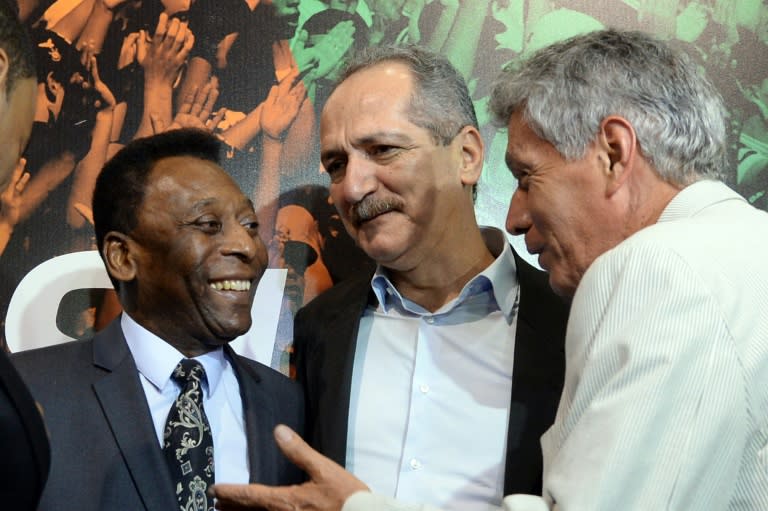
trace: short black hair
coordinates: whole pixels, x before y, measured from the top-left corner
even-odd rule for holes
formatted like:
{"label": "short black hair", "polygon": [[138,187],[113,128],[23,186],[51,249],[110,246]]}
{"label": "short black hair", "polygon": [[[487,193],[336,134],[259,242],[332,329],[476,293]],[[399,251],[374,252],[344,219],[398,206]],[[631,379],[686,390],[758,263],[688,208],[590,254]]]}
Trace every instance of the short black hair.
{"label": "short black hair", "polygon": [[6,94],[10,94],[20,79],[36,77],[34,53],[30,37],[26,29],[19,19],[18,5],[8,0],[0,0],[0,47],[6,52],[8,59],[8,70],[5,88]]}
{"label": "short black hair", "polygon": [[206,131],[197,129],[177,129],[132,141],[119,151],[105,164],[96,181],[92,201],[94,225],[98,250],[103,257],[104,236],[111,231],[128,234],[136,227],[138,220],[137,213],[143,201],[147,181],[151,171],[160,159],[177,156],[190,156],[220,164],[222,145],[218,138]]}

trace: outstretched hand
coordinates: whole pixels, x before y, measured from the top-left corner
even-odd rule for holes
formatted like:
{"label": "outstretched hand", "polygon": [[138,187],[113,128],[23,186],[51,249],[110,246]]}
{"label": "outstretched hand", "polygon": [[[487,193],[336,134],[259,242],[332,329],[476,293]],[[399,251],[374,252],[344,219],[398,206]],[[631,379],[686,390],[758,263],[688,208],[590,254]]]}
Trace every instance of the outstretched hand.
{"label": "outstretched hand", "polygon": [[196,128],[212,132],[221,121],[226,113],[226,108],[221,108],[213,113],[213,109],[219,94],[218,85],[218,80],[215,76],[211,76],[208,82],[201,88],[196,88],[185,97],[170,126],[165,127],[161,119],[155,115],[150,116],[154,133],[159,133],[168,130],[183,128]]}
{"label": "outstretched hand", "polygon": [[262,129],[267,136],[276,139],[280,139],[288,129],[296,118],[303,102],[307,97],[306,90],[302,81],[298,80],[299,70],[295,66],[277,85],[272,86],[266,99],[262,104],[261,121]]}
{"label": "outstretched hand", "polygon": [[278,425],[274,432],[275,439],[286,457],[307,473],[311,481],[300,485],[273,487],[256,484],[247,485],[217,484],[211,487],[211,492],[217,500],[216,508],[224,511],[265,509],[269,511],[292,511],[298,509],[305,511],[339,511],[348,497],[357,492],[370,490],[365,484],[333,461],[314,450],[286,425]]}
{"label": "outstretched hand", "polygon": [[180,69],[186,60],[193,46],[195,38],[187,23],[181,21],[177,18],[169,18],[166,13],[161,13],[154,33],[151,38],[141,30],[137,43],[137,60],[144,69],[145,75],[145,80],[173,84],[177,77]]}

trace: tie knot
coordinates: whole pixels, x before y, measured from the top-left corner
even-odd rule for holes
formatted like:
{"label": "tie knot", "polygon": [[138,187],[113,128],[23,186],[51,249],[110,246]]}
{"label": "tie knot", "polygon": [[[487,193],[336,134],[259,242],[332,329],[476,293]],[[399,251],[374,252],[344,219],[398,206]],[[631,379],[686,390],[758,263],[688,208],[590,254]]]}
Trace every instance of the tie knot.
{"label": "tie knot", "polygon": [[192,359],[182,359],[177,365],[174,370],[171,377],[175,381],[183,387],[190,383],[196,383],[199,388],[200,383],[206,380],[205,370],[201,363]]}

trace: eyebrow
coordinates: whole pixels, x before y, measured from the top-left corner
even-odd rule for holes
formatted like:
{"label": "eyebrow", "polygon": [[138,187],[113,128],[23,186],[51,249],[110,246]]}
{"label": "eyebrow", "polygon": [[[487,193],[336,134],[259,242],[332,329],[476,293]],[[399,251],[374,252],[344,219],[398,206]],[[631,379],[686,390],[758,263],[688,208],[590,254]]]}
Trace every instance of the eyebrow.
{"label": "eyebrow", "polygon": [[355,144],[360,145],[366,145],[379,142],[383,139],[386,141],[390,141],[402,143],[408,143],[412,141],[412,138],[406,134],[396,131],[378,131],[365,136],[356,141]]}
{"label": "eyebrow", "polygon": [[216,202],[217,199],[213,197],[208,197],[210,198],[205,198],[195,202],[192,208],[193,211],[197,211],[203,209],[208,206]]}
{"label": "eyebrow", "polygon": [[[221,201],[221,199],[217,197],[208,197],[198,201],[193,205],[192,210],[194,211],[198,211],[202,210],[211,205]],[[242,200],[238,202],[240,202],[240,206],[247,206],[255,211],[255,206],[251,199],[243,195]]]}
{"label": "eyebrow", "polygon": [[515,158],[509,152],[505,152],[505,163],[507,167],[513,174],[517,171],[523,166],[520,161]]}
{"label": "eyebrow", "polygon": [[[366,135],[352,141],[353,147],[364,146],[384,143],[413,144],[413,139],[407,134],[395,131],[378,131]],[[346,154],[344,150],[335,147],[321,152],[320,157],[322,161],[330,160]]]}

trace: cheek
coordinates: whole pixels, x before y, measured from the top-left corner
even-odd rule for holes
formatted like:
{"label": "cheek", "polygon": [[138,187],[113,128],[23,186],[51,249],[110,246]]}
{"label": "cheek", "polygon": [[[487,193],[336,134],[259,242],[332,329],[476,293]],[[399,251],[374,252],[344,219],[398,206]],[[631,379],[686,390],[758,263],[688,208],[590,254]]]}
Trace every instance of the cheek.
{"label": "cheek", "polygon": [[329,188],[329,194],[331,203],[342,218],[346,217],[346,203],[343,196],[343,185],[340,183],[332,183]]}
{"label": "cheek", "polygon": [[262,269],[262,273],[268,262],[268,252],[266,247],[264,243],[259,239],[256,242],[257,247],[256,250],[256,255],[254,258],[254,264]]}

